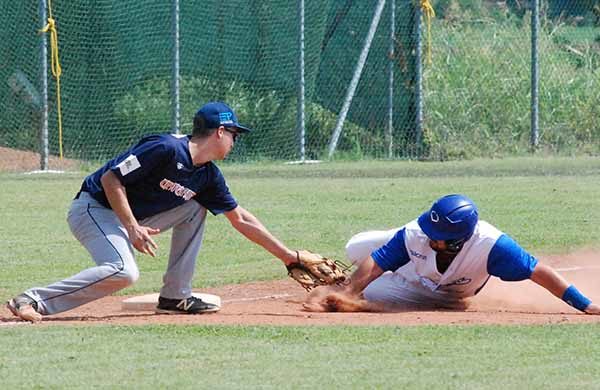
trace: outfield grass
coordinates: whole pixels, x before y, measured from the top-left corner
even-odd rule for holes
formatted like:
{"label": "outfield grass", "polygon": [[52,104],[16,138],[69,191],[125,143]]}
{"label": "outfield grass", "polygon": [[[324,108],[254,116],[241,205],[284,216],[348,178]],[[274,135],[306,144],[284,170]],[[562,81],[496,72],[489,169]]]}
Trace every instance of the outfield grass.
{"label": "outfield grass", "polygon": [[2,331],[3,354],[0,358],[0,373],[3,378],[3,388],[86,388],[95,387],[148,389],[161,388],[306,388],[319,389],[323,388],[476,389],[597,389],[599,384],[597,358],[600,354],[600,327],[596,325],[577,326],[480,327],[292,327],[184,327],[174,326],[114,327],[105,326],[85,327],[11,328]]}
{"label": "outfield grass", "polygon": [[[369,229],[387,229],[403,225],[426,209],[434,199],[448,192],[465,192],[479,204],[481,216],[511,235],[534,253],[564,252],[595,244],[600,234],[600,214],[596,199],[600,191],[600,160],[591,158],[575,159],[530,159],[490,160],[441,163],[383,162],[330,163],[311,166],[261,165],[225,165],[224,170],[231,190],[242,205],[257,215],[273,233],[293,248],[309,248],[332,256],[343,257],[344,244],[353,234]],[[71,234],[65,220],[70,201],[78,189],[84,174],[34,176],[13,174],[0,176],[3,190],[0,211],[4,222],[0,227],[1,247],[0,262],[3,266],[0,287],[0,296],[9,296],[31,286],[55,281],[91,265],[88,255]],[[286,277],[281,263],[257,246],[247,241],[231,227],[225,218],[209,216],[206,234],[194,286],[199,287]],[[158,236],[159,257],[137,256],[141,274],[139,283],[121,293],[127,294],[154,291],[160,286],[168,254],[169,234]]]}
{"label": "outfield grass", "polygon": [[[596,388],[600,387],[598,325],[556,325],[519,327],[345,327],[317,328],[169,326],[126,327],[0,327],[0,376],[3,388],[65,387],[199,388],[281,387],[422,388]],[[526,159],[468,161],[448,163],[384,162],[329,163],[313,166],[260,165],[223,165],[231,189],[242,205],[256,214],[266,226],[292,248],[310,248],[340,258],[348,237],[362,230],[400,226],[424,211],[433,200],[449,191],[466,193],[479,204],[482,218],[505,230],[534,254],[567,252],[582,247],[598,247],[600,213],[597,199],[600,192],[600,160],[592,158],[570,159]],[[6,299],[26,288],[58,280],[93,264],[70,233],[64,218],[70,201],[85,174],[32,176],[2,173],[0,212],[0,298]],[[286,277],[281,263],[237,234],[223,217],[210,217],[194,285],[198,287]],[[140,281],[122,294],[156,291],[165,269],[169,234],[159,237],[160,254],[156,259],[139,255]]]}

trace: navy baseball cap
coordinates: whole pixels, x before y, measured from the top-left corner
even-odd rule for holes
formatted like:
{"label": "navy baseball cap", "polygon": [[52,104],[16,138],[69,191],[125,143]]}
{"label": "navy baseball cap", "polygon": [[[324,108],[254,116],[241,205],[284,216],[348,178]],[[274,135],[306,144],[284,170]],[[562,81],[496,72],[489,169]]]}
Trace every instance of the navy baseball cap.
{"label": "navy baseball cap", "polygon": [[229,128],[234,128],[241,133],[252,131],[248,128],[239,124],[236,116],[231,108],[226,104],[222,102],[209,102],[200,108],[195,114],[195,118],[201,119],[204,123],[205,127],[210,129],[222,126]]}

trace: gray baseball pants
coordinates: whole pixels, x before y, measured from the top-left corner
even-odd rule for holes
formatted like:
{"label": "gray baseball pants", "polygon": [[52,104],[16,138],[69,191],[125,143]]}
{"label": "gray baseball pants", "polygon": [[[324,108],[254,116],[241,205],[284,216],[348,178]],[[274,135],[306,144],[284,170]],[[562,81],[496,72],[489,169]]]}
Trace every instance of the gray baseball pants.
{"label": "gray baseball pants", "polygon": [[[29,289],[24,293],[36,301],[41,314],[48,315],[66,311],[111,294],[133,284],[139,278],[139,271],[135,259],[134,249],[129,240],[127,232],[113,211],[101,205],[86,192],[82,192],[79,197],[72,202],[67,219],[72,233],[89,252],[97,266],[85,270],[71,277],[45,287]],[[173,228],[168,266],[163,278],[163,286],[160,292],[161,296],[173,299],[182,299],[190,296],[196,260],[202,241],[205,223],[206,209],[193,199],[180,206],[140,221],[141,225],[157,228],[162,232]]]}

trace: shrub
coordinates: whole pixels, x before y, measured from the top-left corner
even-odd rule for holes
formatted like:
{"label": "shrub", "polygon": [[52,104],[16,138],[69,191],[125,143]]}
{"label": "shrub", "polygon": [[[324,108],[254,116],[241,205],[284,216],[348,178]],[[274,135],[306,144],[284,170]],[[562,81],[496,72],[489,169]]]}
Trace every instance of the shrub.
{"label": "shrub", "polygon": [[[240,122],[253,128],[259,136],[243,138],[242,144],[238,150],[254,150],[258,153],[264,152],[253,149],[259,141],[270,137],[272,133],[277,132],[284,128],[293,128],[293,117],[285,106],[285,100],[275,91],[257,91],[242,83],[235,81],[229,82],[225,85],[221,82],[202,77],[185,76],[181,78],[180,89],[181,133],[191,133],[194,114],[199,107],[212,100],[222,100],[231,105]],[[146,134],[171,131],[171,113],[170,80],[163,78],[151,78],[139,84],[115,103],[115,115],[118,119],[122,128],[134,139]]]}
{"label": "shrub", "polygon": [[[426,139],[430,159],[455,159],[528,154],[530,149],[531,121],[530,85],[531,81],[529,25],[518,27],[511,23],[482,25],[466,23],[460,26],[437,23],[435,27],[434,60],[432,65],[426,67],[424,88]],[[600,102],[600,80],[595,66],[597,55],[592,29],[555,26],[547,26],[540,36],[540,148],[559,154],[594,153],[600,152],[600,128],[597,121]],[[570,37],[569,45],[565,44],[563,32]],[[569,29],[577,29],[578,35],[574,35]],[[577,48],[578,54],[573,53],[573,48]]]}
{"label": "shrub", "polygon": [[[307,148],[309,151],[307,158],[312,159],[322,159],[327,157],[329,144],[331,140],[338,118],[338,114],[328,110],[316,103],[309,103],[306,107]],[[361,159],[375,156],[383,150],[385,141],[384,137],[368,130],[349,121],[345,121],[336,149],[336,157],[350,159]]]}
{"label": "shrub", "polygon": [[[217,97],[231,105],[241,123],[250,126],[254,131],[250,137],[242,137],[230,157],[237,160],[250,159],[288,159],[298,157],[298,136],[296,126],[296,99],[281,92],[273,91],[258,91],[241,82],[233,81],[226,84],[203,77],[188,77],[182,77],[180,101],[183,133],[191,133],[194,113],[203,104]],[[123,149],[130,141],[146,134],[169,131],[171,114],[169,90],[169,80],[162,78],[151,78],[139,84],[116,101],[114,112],[119,124],[128,136],[121,145],[115,145],[115,149]],[[307,103],[306,108],[306,136],[309,158],[323,158],[326,154],[327,147],[337,120],[337,115],[314,103]],[[381,148],[382,140],[371,134],[365,129],[347,121],[338,145],[338,150],[345,155],[358,157],[363,155],[365,148]],[[119,142],[117,137],[109,142]]]}

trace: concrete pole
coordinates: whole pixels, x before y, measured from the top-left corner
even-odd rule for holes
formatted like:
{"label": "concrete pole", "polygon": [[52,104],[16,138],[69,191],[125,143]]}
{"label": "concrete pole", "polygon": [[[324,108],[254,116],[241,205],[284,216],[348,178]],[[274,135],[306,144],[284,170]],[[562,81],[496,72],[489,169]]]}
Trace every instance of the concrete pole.
{"label": "concrete pole", "polygon": [[359,81],[370,49],[371,44],[378,26],[383,9],[385,4],[385,0],[378,0],[375,13],[374,15],[358,61],[354,71],[353,77],[348,88],[342,108],[336,124],[336,126],[329,145],[328,157],[331,158],[334,153],[347,115],[351,104]]}

